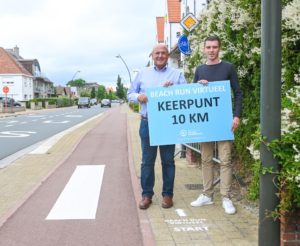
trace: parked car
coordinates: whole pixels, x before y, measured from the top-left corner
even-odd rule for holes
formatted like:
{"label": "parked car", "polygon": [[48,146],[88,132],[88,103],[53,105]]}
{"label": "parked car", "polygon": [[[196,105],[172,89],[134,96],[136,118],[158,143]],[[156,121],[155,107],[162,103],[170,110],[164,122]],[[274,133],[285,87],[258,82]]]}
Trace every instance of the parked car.
{"label": "parked car", "polygon": [[4,107],[20,107],[22,106],[20,102],[15,101],[13,98],[9,97],[0,97],[0,103],[2,103]]}
{"label": "parked car", "polygon": [[88,97],[80,97],[78,100],[78,108],[84,108],[82,107],[90,108],[91,104],[90,103],[90,98]]}
{"label": "parked car", "polygon": [[91,100],[90,98],[90,104],[93,105],[97,105],[97,99],[96,98],[92,98]]}
{"label": "parked car", "polygon": [[101,107],[111,107],[111,101],[108,99],[102,99],[101,102]]}

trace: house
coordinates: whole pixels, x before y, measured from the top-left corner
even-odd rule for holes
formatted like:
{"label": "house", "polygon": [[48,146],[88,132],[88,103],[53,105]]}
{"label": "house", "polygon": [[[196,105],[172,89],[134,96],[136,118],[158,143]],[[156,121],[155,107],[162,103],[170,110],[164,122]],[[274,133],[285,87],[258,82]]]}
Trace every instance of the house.
{"label": "house", "polygon": [[156,39],[157,43],[164,43],[165,39],[164,41],[164,26],[165,18],[163,17],[156,17],[156,31],[157,29]]}
{"label": "house", "polygon": [[[207,7],[210,1],[208,0],[165,0],[166,10],[165,17],[156,17],[156,27],[157,35],[156,33],[157,40],[156,38],[157,43],[165,43],[168,47],[169,52],[170,54],[168,64],[173,67],[178,68],[183,68],[184,60],[184,55],[179,52],[178,45],[178,39],[184,32],[183,28],[180,23],[183,18],[191,12],[196,18],[203,9]],[[164,22],[162,25],[162,19]]]}
{"label": "house", "polygon": [[170,55],[169,58],[169,66],[175,67],[176,68],[180,68],[181,66],[181,59],[179,50],[177,49],[177,45],[178,39],[182,34],[182,28],[180,24],[181,16],[181,2],[178,0],[167,0],[166,3],[165,25],[164,33],[165,43],[168,47]]}
{"label": "house", "polygon": [[50,97],[54,95],[54,88],[53,83],[47,78],[42,75],[39,63],[37,59],[25,59],[19,55],[19,49],[17,46],[12,49],[5,49],[0,46],[0,86],[1,90],[0,95],[3,96],[2,92],[2,88],[6,86],[9,87],[9,92],[6,96],[12,97],[18,101],[27,101],[34,98],[45,98]]}

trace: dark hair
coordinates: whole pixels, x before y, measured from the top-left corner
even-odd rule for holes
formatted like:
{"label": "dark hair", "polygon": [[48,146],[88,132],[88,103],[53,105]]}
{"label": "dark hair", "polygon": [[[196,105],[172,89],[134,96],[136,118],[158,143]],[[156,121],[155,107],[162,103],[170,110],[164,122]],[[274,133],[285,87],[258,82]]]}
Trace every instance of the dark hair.
{"label": "dark hair", "polygon": [[221,47],[221,41],[219,37],[215,35],[211,36],[210,36],[206,38],[204,42],[204,47],[206,43],[208,41],[218,41],[219,47]]}

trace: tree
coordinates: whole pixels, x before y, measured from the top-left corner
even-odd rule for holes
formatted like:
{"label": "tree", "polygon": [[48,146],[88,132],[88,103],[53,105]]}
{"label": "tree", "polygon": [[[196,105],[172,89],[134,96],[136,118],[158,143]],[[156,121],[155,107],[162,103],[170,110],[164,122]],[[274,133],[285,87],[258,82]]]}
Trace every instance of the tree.
{"label": "tree", "polygon": [[105,96],[107,95],[105,87],[102,85],[101,84],[98,88],[97,93],[97,99],[99,100],[101,100],[107,97]]}
{"label": "tree", "polygon": [[96,92],[94,86],[91,91],[91,98],[95,98],[96,96]]}
{"label": "tree", "polygon": [[121,81],[121,78],[118,74],[117,82],[116,93],[117,97],[121,99],[125,99],[126,92],[123,84]]}
{"label": "tree", "polygon": [[90,92],[86,91],[81,91],[80,94],[81,97],[91,97],[91,96]]}
{"label": "tree", "polygon": [[72,80],[67,83],[68,86],[79,87],[84,87],[84,86],[86,83],[86,81],[82,79],[75,79],[77,80]]}

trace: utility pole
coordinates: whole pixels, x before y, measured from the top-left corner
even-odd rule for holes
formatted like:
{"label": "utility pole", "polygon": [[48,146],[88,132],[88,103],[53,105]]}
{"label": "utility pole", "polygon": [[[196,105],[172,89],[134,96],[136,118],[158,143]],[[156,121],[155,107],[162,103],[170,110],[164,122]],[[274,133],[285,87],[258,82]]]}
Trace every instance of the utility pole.
{"label": "utility pole", "polygon": [[[261,64],[261,94],[260,111],[261,133],[264,140],[261,144],[261,154],[262,168],[272,168],[272,172],[278,172],[279,168],[278,162],[274,157],[271,151],[267,149],[265,142],[270,142],[275,139],[279,139],[281,132],[281,10],[281,0],[262,0],[262,15],[261,19],[262,25],[261,51],[262,49]],[[260,193],[259,216],[259,246],[280,246],[280,224],[278,219],[274,220],[270,215],[279,203],[279,199],[277,196],[278,190],[276,186],[276,174],[260,174]]]}

